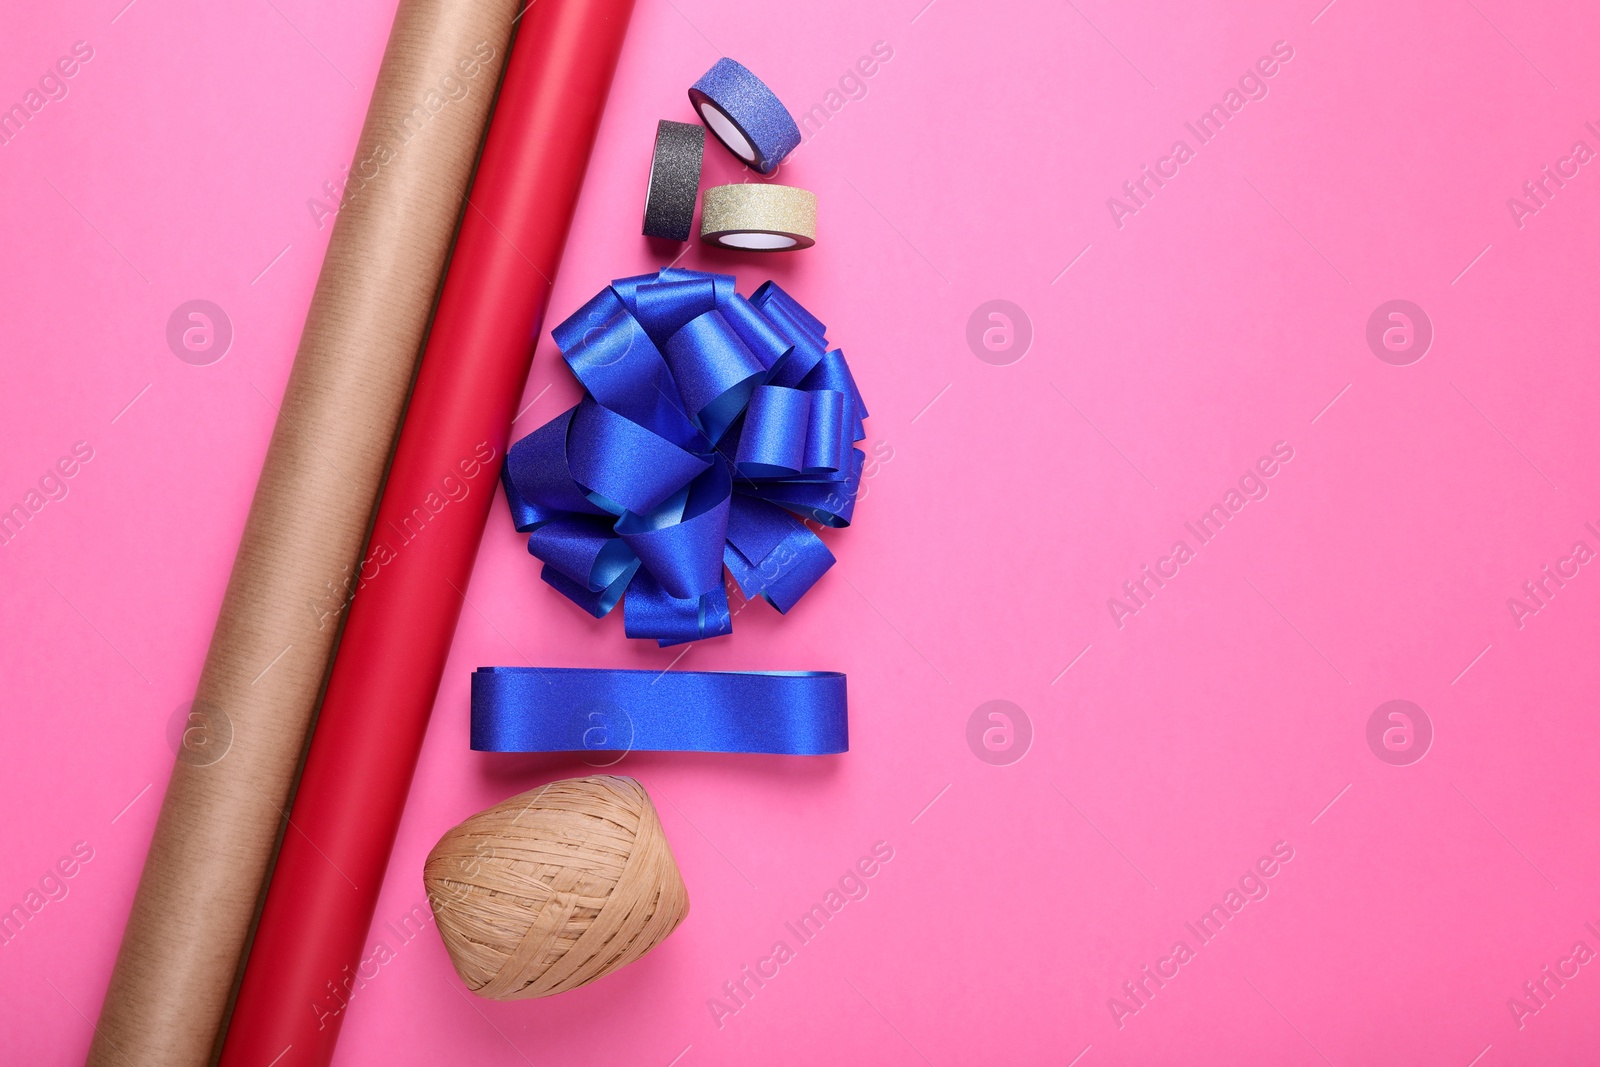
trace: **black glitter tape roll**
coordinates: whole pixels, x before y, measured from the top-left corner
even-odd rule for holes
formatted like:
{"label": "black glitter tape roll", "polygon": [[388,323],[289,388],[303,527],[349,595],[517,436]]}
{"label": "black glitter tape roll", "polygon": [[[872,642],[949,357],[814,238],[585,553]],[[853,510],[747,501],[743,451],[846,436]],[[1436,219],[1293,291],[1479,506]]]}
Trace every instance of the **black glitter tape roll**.
{"label": "black glitter tape roll", "polygon": [[642,233],[647,236],[682,241],[689,239],[702,168],[705,128],[698,124],[659,120],[647,193]]}

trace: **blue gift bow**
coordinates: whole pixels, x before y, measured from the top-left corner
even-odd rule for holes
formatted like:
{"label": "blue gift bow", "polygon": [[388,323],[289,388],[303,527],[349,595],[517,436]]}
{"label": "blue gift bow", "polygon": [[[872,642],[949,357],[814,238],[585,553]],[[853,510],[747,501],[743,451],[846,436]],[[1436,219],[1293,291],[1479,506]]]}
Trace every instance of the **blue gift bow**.
{"label": "blue gift bow", "polygon": [[725,566],[747,600],[759,595],[785,613],[835,561],[825,544],[794,515],[837,528],[849,525],[862,474],[865,407],[842,352],[828,348],[823,324],[771,280],[747,299],[736,292],[733,276],[668,268],[656,274],[617,279],[551,332],[585,394],[578,404],[511,446],[501,473],[517,530],[529,533],[529,552],[544,561],[542,579],[599,619],[624,599],[625,631],[629,637],[654,638],[662,647],[729,633],[733,625],[721,572]]}
{"label": "blue gift bow", "polygon": [[712,672],[513,667],[479,667],[471,682],[471,749],[492,752],[576,752],[677,751],[821,755],[848,751],[847,683],[844,673],[815,671]]}

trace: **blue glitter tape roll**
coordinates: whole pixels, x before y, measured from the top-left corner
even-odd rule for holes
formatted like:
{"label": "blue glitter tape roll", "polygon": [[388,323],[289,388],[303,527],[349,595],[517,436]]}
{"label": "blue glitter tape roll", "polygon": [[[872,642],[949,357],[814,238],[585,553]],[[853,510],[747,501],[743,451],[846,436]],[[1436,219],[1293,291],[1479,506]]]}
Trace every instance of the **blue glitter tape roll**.
{"label": "blue glitter tape roll", "polygon": [[774,93],[748,69],[732,59],[722,57],[688,91],[691,102],[710,130],[729,150],[760,173],[771,175],[800,142],[801,136],[794,119]]}

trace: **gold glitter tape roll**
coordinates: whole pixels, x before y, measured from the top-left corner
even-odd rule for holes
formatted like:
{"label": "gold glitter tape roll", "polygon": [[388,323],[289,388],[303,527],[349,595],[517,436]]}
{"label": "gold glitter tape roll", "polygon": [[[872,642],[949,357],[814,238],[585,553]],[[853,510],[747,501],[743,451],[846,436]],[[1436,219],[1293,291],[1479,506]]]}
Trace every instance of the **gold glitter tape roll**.
{"label": "gold glitter tape roll", "polygon": [[702,197],[701,240],[711,244],[740,250],[779,251],[807,248],[815,244],[817,199],[814,193],[800,188],[771,184],[745,183],[717,186],[706,189]]}

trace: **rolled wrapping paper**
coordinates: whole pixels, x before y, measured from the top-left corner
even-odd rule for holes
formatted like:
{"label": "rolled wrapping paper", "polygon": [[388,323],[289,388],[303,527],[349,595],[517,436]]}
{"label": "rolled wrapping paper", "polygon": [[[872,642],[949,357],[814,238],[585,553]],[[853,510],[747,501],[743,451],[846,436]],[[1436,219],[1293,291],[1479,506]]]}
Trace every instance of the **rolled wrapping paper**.
{"label": "rolled wrapping paper", "polygon": [[526,377],[632,7],[631,0],[542,0],[528,5],[518,30],[417,379],[345,628],[274,872],[222,1054],[224,1067],[276,1067],[328,1064],[363,960],[371,920],[469,579],[516,405]]}
{"label": "rolled wrapping paper", "polygon": [[762,174],[772,174],[801,140],[800,131],[792,116],[773,92],[749,70],[732,59],[722,57],[688,91],[690,101],[715,136],[736,156]]}
{"label": "rolled wrapping paper", "polygon": [[211,1060],[306,739],[387,464],[507,47],[517,0],[400,0],[346,186],[196,693],[184,744],[174,768],[88,1055],[93,1067],[196,1067]]}
{"label": "rolled wrapping paper", "polygon": [[661,120],[658,126],[651,166],[642,233],[647,236],[686,242],[690,235],[703,160],[704,128],[695,124]]}
{"label": "rolled wrapping paper", "polygon": [[672,751],[821,755],[848,752],[847,676],[834,672],[706,672],[484,667],[472,675],[471,748],[490,752]]}
{"label": "rolled wrapping paper", "polygon": [[753,251],[778,251],[808,248],[815,244],[817,197],[808,190],[775,184],[745,183],[716,186],[706,190],[702,198],[701,239],[708,243],[734,249]]}

